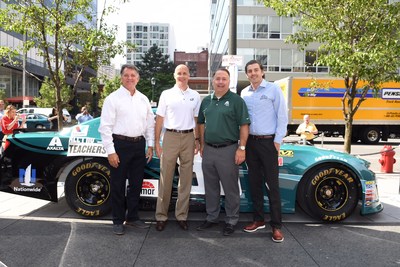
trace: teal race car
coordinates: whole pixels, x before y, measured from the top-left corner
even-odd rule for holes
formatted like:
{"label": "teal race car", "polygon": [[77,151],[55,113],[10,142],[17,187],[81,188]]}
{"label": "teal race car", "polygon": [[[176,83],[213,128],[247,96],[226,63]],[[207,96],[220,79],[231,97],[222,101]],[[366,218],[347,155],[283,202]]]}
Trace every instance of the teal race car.
{"label": "teal race car", "polygon": [[[1,155],[0,191],[58,202],[58,185],[63,184],[66,201],[71,209],[85,217],[99,217],[110,213],[110,171],[105,150],[102,145],[98,128],[101,120],[97,118],[85,123],[66,128],[59,132],[22,129],[9,137],[10,145]],[[369,168],[369,162],[344,153],[300,144],[282,144],[279,157],[282,213],[294,213],[297,205],[312,217],[322,221],[342,221],[352,214],[359,204],[361,215],[376,213],[382,210],[383,206],[379,199],[375,175]],[[155,209],[160,171],[160,160],[155,156],[146,167],[141,196],[141,209]],[[201,169],[201,157],[195,156],[190,204],[191,210],[205,210],[204,192],[204,179]],[[241,192],[240,212],[252,212],[252,204],[248,182],[246,165],[242,164],[239,175]],[[177,164],[175,181],[172,196],[171,206],[174,206],[177,194],[176,188],[178,183],[179,165]],[[265,197],[265,212],[269,211],[268,199]],[[223,196],[220,204],[224,208]]]}

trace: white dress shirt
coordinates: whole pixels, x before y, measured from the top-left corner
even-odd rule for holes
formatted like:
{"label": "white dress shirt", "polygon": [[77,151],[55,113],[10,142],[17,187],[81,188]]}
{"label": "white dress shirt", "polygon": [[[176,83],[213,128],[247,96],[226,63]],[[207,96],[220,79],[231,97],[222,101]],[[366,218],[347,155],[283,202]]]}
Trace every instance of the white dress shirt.
{"label": "white dress shirt", "polygon": [[148,146],[154,147],[154,117],[149,100],[146,96],[137,90],[132,97],[129,91],[121,85],[120,88],[116,91],[107,96],[104,102],[102,110],[99,131],[101,135],[103,144],[108,154],[113,154],[115,151],[112,134],[125,135],[123,136],[133,137],[144,136]]}

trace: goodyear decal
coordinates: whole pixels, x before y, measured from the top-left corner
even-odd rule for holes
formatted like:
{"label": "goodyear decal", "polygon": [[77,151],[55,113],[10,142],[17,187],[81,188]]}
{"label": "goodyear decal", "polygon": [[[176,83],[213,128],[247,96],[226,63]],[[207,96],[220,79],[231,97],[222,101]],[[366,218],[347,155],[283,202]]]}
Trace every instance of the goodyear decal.
{"label": "goodyear decal", "polygon": [[348,183],[354,183],[355,181],[353,177],[348,173],[341,169],[335,168],[330,168],[321,171],[316,175],[314,177],[311,182],[311,184],[315,186],[316,184],[322,180],[327,178],[334,174],[334,175],[339,176],[346,180],[347,180]]}
{"label": "goodyear decal", "polygon": [[84,137],[78,137],[74,136],[76,137],[71,137],[69,140],[67,156],[90,156],[103,157],[107,157],[107,154],[103,145],[94,138]]}
{"label": "goodyear decal", "polygon": [[284,157],[293,157],[294,155],[294,151],[290,150],[280,150],[279,152],[279,156]]}
{"label": "goodyear decal", "polygon": [[141,196],[150,197],[158,197],[158,180],[154,179],[144,179],[142,185]]}
{"label": "goodyear decal", "polygon": [[347,159],[333,155],[325,155],[315,158],[315,161],[327,160],[331,160],[333,159],[342,161],[347,162]]}

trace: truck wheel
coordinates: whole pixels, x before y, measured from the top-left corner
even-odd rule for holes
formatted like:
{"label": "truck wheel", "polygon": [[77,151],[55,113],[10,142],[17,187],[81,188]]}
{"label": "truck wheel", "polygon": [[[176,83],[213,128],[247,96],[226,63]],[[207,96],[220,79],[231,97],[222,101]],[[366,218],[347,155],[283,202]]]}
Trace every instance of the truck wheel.
{"label": "truck wheel", "polygon": [[375,127],[368,127],[363,131],[362,138],[363,143],[368,144],[374,144],[378,143],[381,137],[381,134],[379,128]]}
{"label": "truck wheel", "polygon": [[111,211],[110,188],[110,171],[108,165],[104,159],[91,159],[89,160],[85,160],[74,166],[67,176],[65,184],[65,198],[70,208],[80,215],[88,217],[98,217],[106,215]]}
{"label": "truck wheel", "polygon": [[353,172],[341,165],[333,164],[326,164],[324,165],[318,166],[304,175],[299,184],[297,191],[297,199],[300,207],[309,215],[319,220],[332,222],[343,220],[352,214],[358,202],[358,180]]}

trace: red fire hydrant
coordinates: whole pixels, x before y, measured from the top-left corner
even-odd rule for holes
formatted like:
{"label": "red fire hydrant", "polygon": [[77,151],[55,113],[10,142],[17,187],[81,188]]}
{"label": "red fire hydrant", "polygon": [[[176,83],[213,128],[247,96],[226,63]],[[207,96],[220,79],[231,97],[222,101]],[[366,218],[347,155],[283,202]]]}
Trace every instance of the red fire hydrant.
{"label": "red fire hydrant", "polygon": [[392,173],[393,171],[393,166],[396,161],[396,159],[394,159],[395,152],[390,145],[385,145],[381,151],[381,157],[379,160],[379,161],[381,165],[381,172],[388,173]]}

